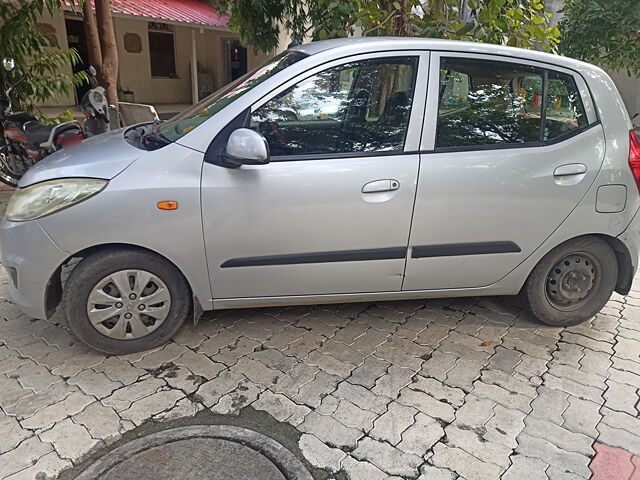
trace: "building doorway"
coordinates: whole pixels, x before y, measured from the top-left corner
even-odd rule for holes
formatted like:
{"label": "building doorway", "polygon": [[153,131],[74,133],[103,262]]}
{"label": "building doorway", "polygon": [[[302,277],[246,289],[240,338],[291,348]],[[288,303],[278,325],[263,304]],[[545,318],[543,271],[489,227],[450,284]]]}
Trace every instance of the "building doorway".
{"label": "building doorway", "polygon": [[[68,44],[69,48],[74,48],[78,53],[81,59],[81,62],[73,66],[73,73],[89,69],[89,61],[88,50],[83,22],[78,20],[67,18],[65,20]],[[84,95],[91,87],[89,83],[84,83],[75,87],[76,97],[76,103],[80,103],[80,102]]]}
{"label": "building doorway", "polygon": [[225,40],[225,51],[227,71],[227,82],[230,82],[238,78],[247,73],[247,49],[241,45],[239,41],[235,39]]}

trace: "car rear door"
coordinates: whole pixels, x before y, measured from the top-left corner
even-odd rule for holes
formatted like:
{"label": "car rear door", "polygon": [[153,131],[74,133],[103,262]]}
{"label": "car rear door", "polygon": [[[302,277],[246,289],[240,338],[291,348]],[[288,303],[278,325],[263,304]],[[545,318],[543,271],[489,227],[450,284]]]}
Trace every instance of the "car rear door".
{"label": "car rear door", "polygon": [[603,160],[605,147],[604,135],[585,83],[578,73],[514,58],[475,54],[442,52],[432,54],[429,85],[440,85],[429,90],[421,151],[421,163],[407,265],[403,290],[448,289],[487,286],[501,279],[537,249],[576,207],[593,182]]}
{"label": "car rear door", "polygon": [[418,151],[426,94],[429,54],[413,51],[364,54],[341,59],[317,67],[291,80],[251,107],[249,127],[265,135],[271,152],[271,164],[228,169],[209,163],[204,164],[202,178],[202,208],[206,249],[214,299],[222,299],[399,291],[402,284],[419,161]]}

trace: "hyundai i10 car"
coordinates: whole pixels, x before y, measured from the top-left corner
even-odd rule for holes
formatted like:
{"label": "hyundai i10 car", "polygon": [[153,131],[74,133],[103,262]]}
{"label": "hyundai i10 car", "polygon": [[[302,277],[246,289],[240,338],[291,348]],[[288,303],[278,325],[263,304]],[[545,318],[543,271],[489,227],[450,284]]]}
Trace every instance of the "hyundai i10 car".
{"label": "hyundai i10 car", "polygon": [[46,319],[60,304],[70,330],[85,343],[105,353],[126,353],[152,348],[172,338],[183,322],[211,309],[445,297],[520,294],[527,309],[543,323],[558,326],[574,325],[595,315],[615,292],[628,293],[637,266],[639,234],[640,144],[616,87],[604,71],[591,65],[560,56],[502,46],[427,39],[364,38],[323,41],[291,48],[170,120],[133,126],[86,140],[74,150],[58,152],[28,170],[12,197],[0,229],[2,263],[9,273],[11,298],[30,316]]}

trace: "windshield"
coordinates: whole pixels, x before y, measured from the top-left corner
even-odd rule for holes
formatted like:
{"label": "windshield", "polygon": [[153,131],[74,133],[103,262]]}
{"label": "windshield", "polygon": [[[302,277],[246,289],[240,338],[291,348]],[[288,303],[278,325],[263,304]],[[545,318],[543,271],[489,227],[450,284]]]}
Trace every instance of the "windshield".
{"label": "windshield", "polygon": [[251,89],[263,82],[280,71],[304,58],[307,54],[294,51],[285,51],[254,70],[237,79],[169,120],[159,125],[156,133],[168,140],[173,142],[185,135],[210,118],[216,113]]}

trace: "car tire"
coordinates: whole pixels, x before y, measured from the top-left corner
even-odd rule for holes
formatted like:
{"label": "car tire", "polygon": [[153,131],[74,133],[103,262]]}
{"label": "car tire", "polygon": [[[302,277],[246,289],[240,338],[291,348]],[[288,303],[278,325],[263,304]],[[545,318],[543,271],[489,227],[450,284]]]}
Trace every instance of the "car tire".
{"label": "car tire", "polygon": [[[184,277],[175,266],[163,258],[148,251],[131,249],[127,250],[106,250],[90,255],[77,264],[70,274],[64,286],[62,306],[68,327],[75,336],[94,349],[109,354],[124,354],[140,352],[163,344],[173,337],[188,316],[192,304],[190,290]],[[105,316],[103,308],[113,309],[105,315],[120,312],[102,322],[96,322],[99,314]],[[137,300],[131,300],[129,294],[134,296],[139,284],[142,290]],[[123,292],[128,288],[130,293],[121,294],[115,283],[122,285]],[[95,304],[98,297],[107,301],[105,305]],[[130,300],[117,302],[113,301],[122,297]],[[147,305],[140,303],[150,298]],[[125,321],[126,315],[131,319]],[[109,281],[113,278],[119,281]]]}
{"label": "car tire", "polygon": [[617,282],[618,266],[615,254],[605,240],[595,237],[582,237],[563,243],[545,255],[536,266],[530,275],[521,292],[521,297],[525,308],[543,323],[552,326],[569,326],[579,324],[591,318],[603,308],[610,298]]}

